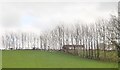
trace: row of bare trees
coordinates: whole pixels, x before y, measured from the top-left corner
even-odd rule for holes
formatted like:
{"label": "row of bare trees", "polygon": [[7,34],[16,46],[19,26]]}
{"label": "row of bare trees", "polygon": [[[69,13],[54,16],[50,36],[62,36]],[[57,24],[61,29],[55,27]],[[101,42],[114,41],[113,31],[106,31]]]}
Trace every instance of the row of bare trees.
{"label": "row of bare trees", "polygon": [[[96,59],[101,59],[101,58],[105,59],[109,56],[112,54],[109,54],[108,56],[108,51],[114,50],[114,52],[120,52],[120,40],[119,42],[120,36],[120,22],[117,18],[117,17],[112,15],[110,19],[100,19],[95,22],[96,23],[88,24],[83,24],[80,22],[79,22],[76,24],[66,25],[62,24],[57,26],[51,31],[44,32],[41,34],[37,35],[34,33],[12,33],[12,32],[4,34],[4,36],[2,36],[2,42],[5,49],[34,49],[51,50],[61,50],[63,45],[84,45],[84,48],[81,49],[80,52],[79,56],[87,58]],[[119,55],[120,57],[120,54]]]}

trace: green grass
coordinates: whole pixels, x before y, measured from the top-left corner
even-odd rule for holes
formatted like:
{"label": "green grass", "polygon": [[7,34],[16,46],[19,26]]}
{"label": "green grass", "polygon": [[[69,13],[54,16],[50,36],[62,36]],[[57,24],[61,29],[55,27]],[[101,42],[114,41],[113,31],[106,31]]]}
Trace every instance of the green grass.
{"label": "green grass", "polygon": [[[118,70],[120,70],[120,58],[119,56],[118,65]],[[119,53],[120,53],[120,52],[119,51]]]}
{"label": "green grass", "polygon": [[33,50],[15,50],[13,51],[2,51],[2,64],[3,68],[116,68],[118,67],[117,63],[105,62],[93,60],[85,59],[83,59],[77,56],[72,56],[74,55],[67,54],[60,52],[54,52],[56,51],[52,52],[47,51]]}
{"label": "green grass", "polygon": [[0,49],[0,69],[2,69],[2,51]]}

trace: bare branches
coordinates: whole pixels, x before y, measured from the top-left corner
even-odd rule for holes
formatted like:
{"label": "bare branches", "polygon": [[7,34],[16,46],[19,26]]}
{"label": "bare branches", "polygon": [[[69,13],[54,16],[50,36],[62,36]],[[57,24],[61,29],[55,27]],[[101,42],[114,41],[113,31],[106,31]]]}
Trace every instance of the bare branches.
{"label": "bare branches", "polygon": [[[88,24],[82,24],[78,23],[70,26],[60,25],[57,26],[52,30],[41,33],[43,34],[37,35],[33,33],[8,33],[3,36],[2,37],[2,42],[5,49],[33,49],[50,50],[62,50],[62,47],[65,45],[84,45],[84,46],[79,52],[81,51],[81,53],[78,53],[83,57],[94,59],[98,59],[101,58],[100,55],[100,51],[104,51],[104,56],[106,59],[106,52],[109,50],[115,50],[115,48],[114,47],[110,47],[109,45],[114,44],[116,47],[118,52],[120,48],[120,45],[117,43],[120,43],[120,21],[114,16],[110,16],[112,17],[108,20],[104,19],[101,19],[95,22],[96,23]],[[102,47],[101,45],[102,43]]]}

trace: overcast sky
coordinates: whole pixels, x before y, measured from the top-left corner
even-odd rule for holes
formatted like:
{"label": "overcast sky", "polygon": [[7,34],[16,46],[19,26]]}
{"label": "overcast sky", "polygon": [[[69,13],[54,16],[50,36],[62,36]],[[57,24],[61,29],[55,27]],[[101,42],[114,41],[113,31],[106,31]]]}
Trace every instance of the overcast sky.
{"label": "overcast sky", "polygon": [[109,18],[109,15],[112,14],[117,14],[117,0],[106,0],[106,2],[103,1],[105,0],[96,0],[92,2],[91,2],[88,0],[84,0],[80,1],[76,0],[77,1],[69,0],[56,0],[43,0],[45,1],[39,0],[41,1],[35,0],[18,0],[20,1],[12,0],[4,0],[2,3],[1,1],[0,8],[1,9],[0,14],[2,15],[0,21],[1,21],[0,26],[0,30],[2,30],[2,32],[7,31],[16,31],[39,32],[51,29],[55,27],[57,25],[63,22],[65,23],[63,24],[73,24],[78,22],[81,23],[91,23],[100,18]]}

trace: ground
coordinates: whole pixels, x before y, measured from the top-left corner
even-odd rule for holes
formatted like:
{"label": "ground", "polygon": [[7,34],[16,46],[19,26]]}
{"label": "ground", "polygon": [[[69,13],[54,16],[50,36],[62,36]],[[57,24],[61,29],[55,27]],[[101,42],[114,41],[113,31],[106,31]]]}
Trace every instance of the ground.
{"label": "ground", "polygon": [[113,62],[106,62],[94,60],[80,58],[79,56],[75,56],[61,52],[55,52],[57,51],[51,52],[47,51],[33,50],[10,50],[8,51],[2,51],[2,67],[5,68],[117,68],[118,66],[118,64]]}

